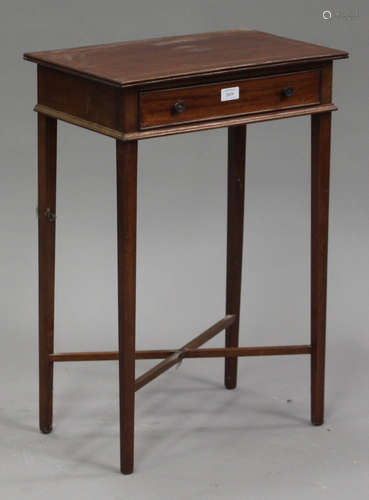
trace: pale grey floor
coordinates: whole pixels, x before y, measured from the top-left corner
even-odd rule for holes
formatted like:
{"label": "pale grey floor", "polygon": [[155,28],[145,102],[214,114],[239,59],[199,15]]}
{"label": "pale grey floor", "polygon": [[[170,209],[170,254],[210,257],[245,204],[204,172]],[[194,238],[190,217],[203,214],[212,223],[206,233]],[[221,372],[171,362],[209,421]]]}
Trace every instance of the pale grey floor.
{"label": "pale grey floor", "polygon": [[[0,477],[2,498],[37,499],[55,498],[110,499],[237,499],[366,499],[369,484],[368,433],[368,398],[364,396],[367,383],[367,353],[341,345],[331,349],[327,404],[327,423],[320,428],[309,425],[308,361],[306,357],[245,359],[240,362],[240,381],[238,390],[228,391],[222,388],[222,360],[205,360],[201,366],[197,360],[189,360],[138,393],[136,420],[136,467],[133,476],[121,476],[118,469],[117,365],[113,363],[58,365],[56,370],[55,399],[55,431],[47,436],[38,433],[36,399],[33,366],[28,371],[20,370],[18,363],[1,375],[3,404],[0,410]],[[344,364],[344,355],[350,356],[351,364]],[[139,362],[141,370],[150,363]]]}

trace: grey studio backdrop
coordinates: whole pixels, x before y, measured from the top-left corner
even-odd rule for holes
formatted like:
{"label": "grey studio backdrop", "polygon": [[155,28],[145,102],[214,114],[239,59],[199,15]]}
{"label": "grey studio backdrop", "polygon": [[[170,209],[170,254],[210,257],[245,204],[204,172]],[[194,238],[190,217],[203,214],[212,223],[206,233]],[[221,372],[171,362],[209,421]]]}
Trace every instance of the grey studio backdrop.
{"label": "grey studio backdrop", "polygon": [[[368,340],[368,199],[368,48],[368,2],[334,2],[215,0],[96,1],[78,0],[2,0],[0,7],[0,162],[1,287],[0,292],[0,497],[5,498],[94,498],[161,499],[215,498],[250,499],[367,498],[369,457]],[[122,477],[118,470],[118,383],[116,362],[58,364],[55,369],[54,407],[54,433],[46,437],[38,433],[37,314],[36,116],[31,109],[36,101],[36,67],[22,60],[22,52],[134,39],[237,28],[256,29],[350,51],[350,59],[334,63],[334,100],[340,110],[333,113],[327,331],[326,425],[314,429],[309,422],[309,357],[244,358],[239,361],[239,385],[233,392],[223,389],[223,359],[188,360],[136,394],[136,471],[131,477]],[[137,348],[177,347],[221,317],[224,311],[226,211],[226,129],[145,141],[139,143],[139,180]],[[302,117],[248,126],[244,263],[240,337],[242,345],[296,344],[309,342],[310,118]],[[55,350],[114,350],[117,346],[115,145],[114,140],[59,122],[57,217]],[[154,362],[138,361],[137,375]],[[222,333],[210,345],[224,345]],[[324,21],[322,13],[330,8],[332,18]]]}

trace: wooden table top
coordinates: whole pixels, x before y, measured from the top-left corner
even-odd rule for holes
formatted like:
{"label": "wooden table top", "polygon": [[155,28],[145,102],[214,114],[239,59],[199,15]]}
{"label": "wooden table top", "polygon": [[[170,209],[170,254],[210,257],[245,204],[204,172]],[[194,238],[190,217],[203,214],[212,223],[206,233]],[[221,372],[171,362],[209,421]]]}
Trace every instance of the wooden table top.
{"label": "wooden table top", "polygon": [[27,60],[119,86],[138,84],[187,76],[213,74],[221,71],[262,67],[299,62],[314,62],[348,57],[348,53],[344,51],[282,37],[255,30],[233,30],[226,31],[159,38],[56,50],[26,53],[23,57]]}

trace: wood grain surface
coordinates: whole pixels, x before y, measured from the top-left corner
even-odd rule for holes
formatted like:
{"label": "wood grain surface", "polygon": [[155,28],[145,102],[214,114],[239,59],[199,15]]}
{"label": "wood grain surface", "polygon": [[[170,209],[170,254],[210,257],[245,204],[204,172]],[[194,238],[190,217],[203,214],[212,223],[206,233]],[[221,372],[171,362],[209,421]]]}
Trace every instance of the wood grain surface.
{"label": "wood grain surface", "polygon": [[239,68],[263,67],[280,63],[285,63],[329,60],[348,57],[347,52],[287,38],[255,30],[233,30],[208,33],[169,37],[137,41],[123,42],[75,48],[24,53],[24,58],[37,63],[54,67],[120,86],[164,79],[172,79],[187,75],[195,75]]}

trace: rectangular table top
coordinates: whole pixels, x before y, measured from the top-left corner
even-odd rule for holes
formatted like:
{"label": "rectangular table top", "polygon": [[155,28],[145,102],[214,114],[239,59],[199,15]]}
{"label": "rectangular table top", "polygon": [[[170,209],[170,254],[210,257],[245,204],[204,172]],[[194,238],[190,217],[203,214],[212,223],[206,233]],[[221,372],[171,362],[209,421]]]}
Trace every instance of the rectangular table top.
{"label": "rectangular table top", "polygon": [[109,83],[115,85],[122,86],[182,77],[209,74],[229,70],[256,68],[286,63],[303,62],[315,62],[349,57],[347,52],[305,42],[295,40],[259,31],[243,29],[239,30],[225,31],[132,41],[56,50],[26,53],[23,57],[27,60]]}

